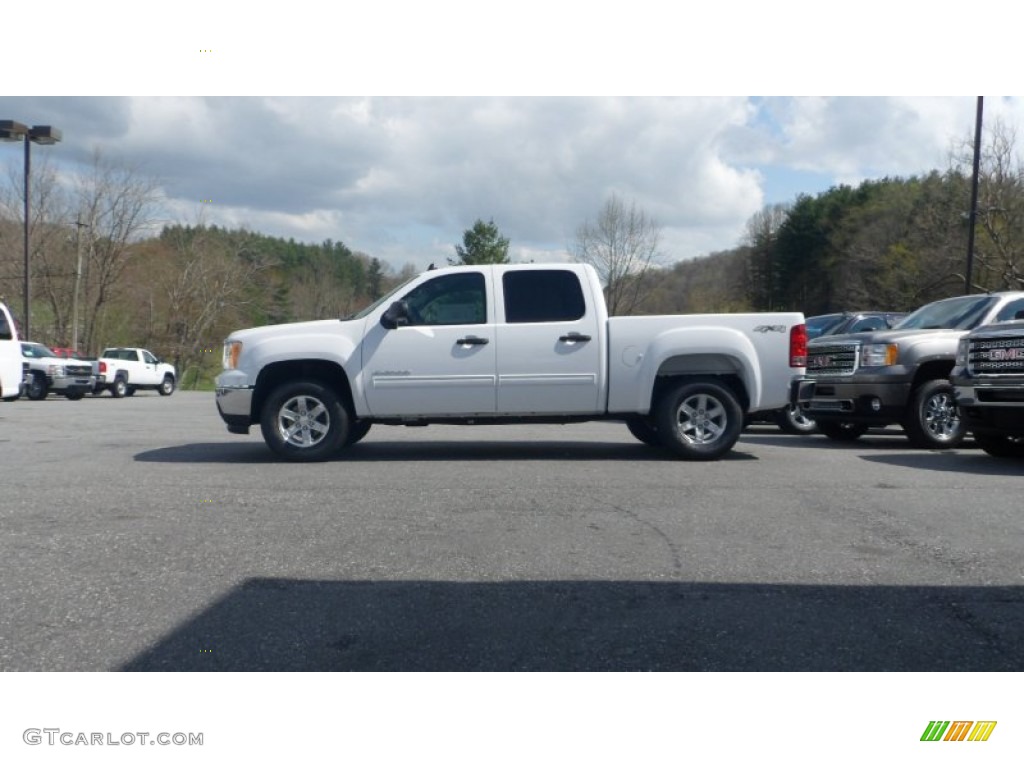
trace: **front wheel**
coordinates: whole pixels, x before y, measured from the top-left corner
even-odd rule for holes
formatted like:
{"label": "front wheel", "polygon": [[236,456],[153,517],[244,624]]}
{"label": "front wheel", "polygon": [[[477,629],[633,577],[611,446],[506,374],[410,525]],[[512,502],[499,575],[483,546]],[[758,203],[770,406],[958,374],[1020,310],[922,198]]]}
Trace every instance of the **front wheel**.
{"label": "front wheel", "polygon": [[961,419],[955,402],[953,388],[947,380],[929,380],[918,387],[912,395],[908,409],[907,418],[903,425],[905,432],[913,445],[921,448],[944,449],[955,448],[963,442],[967,431],[966,426]]}
{"label": "front wheel", "polygon": [[1024,438],[994,434],[974,433],[974,442],[984,451],[992,456],[1002,458],[1017,458],[1024,457]]}
{"label": "front wheel", "polygon": [[49,388],[45,376],[37,373],[33,375],[27,386],[26,393],[29,400],[37,401],[44,400],[47,396]]}
{"label": "front wheel", "polygon": [[793,405],[778,410],[775,414],[775,421],[780,430],[785,433],[799,435],[811,434],[817,431],[817,426],[814,420],[803,414],[798,405]]}
{"label": "front wheel", "polygon": [[175,382],[172,376],[168,374],[164,378],[160,385],[158,390],[160,395],[165,396],[171,395],[175,389]]}
{"label": "front wheel", "polygon": [[732,392],[720,385],[706,381],[695,381],[682,384],[664,394],[655,406],[654,423],[662,445],[683,458],[690,460],[716,460],[730,450],[739,438],[743,425],[743,411]]}
{"label": "front wheel", "polygon": [[819,420],[816,424],[817,429],[829,439],[840,442],[851,442],[857,440],[868,431],[868,425],[845,421],[825,421]]}
{"label": "front wheel", "polygon": [[301,381],[282,385],[274,390],[265,401],[261,414],[261,430],[266,443],[275,454],[284,459],[296,462],[323,461],[337,453],[347,442],[350,430],[351,420],[346,409],[334,392],[316,381]]}

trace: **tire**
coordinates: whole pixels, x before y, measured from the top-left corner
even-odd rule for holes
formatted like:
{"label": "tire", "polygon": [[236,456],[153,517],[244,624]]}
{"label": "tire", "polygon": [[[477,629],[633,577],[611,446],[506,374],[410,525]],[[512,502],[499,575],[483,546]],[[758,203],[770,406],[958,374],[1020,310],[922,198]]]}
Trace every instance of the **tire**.
{"label": "tire", "polygon": [[817,430],[817,426],[814,420],[803,414],[798,406],[789,406],[775,411],[775,421],[780,430],[786,434],[803,435],[815,433]]}
{"label": "tire", "polygon": [[372,422],[364,420],[357,420],[351,422],[348,434],[344,443],[346,447],[355,444],[364,438],[370,430]]}
{"label": "tire", "polygon": [[84,398],[85,393],[81,392],[76,392],[72,393],[68,393],[65,395],[67,399],[72,401],[76,401],[80,400]]}
{"label": "tire", "polygon": [[18,394],[2,398],[3,402],[14,402],[21,398],[21,395],[20,391]]}
{"label": "tire", "polygon": [[649,417],[637,415],[627,418],[626,425],[629,431],[636,439],[645,444],[654,447],[663,447],[660,437],[656,428]]}
{"label": "tire", "polygon": [[126,396],[128,387],[125,379],[119,376],[110,386],[111,395],[115,398],[121,398]]}
{"label": "tire", "polygon": [[125,396],[130,397],[135,395],[137,388],[133,386],[126,387]]}
{"label": "tire", "polygon": [[27,386],[25,393],[29,400],[37,401],[44,400],[48,394],[48,385],[45,377],[41,374],[37,373],[33,375],[31,380]]}
{"label": "tire", "polygon": [[858,439],[868,431],[868,426],[864,424],[860,424],[846,421],[818,420],[816,423],[817,430],[832,440],[840,442],[852,442]]}
{"label": "tire", "polygon": [[317,381],[300,381],[279,386],[267,398],[262,408],[260,424],[264,439],[270,449],[279,457],[292,462],[324,461],[336,454],[346,445],[351,428],[351,419],[347,410],[335,393]]}
{"label": "tire", "polygon": [[974,433],[974,442],[984,451],[993,457],[1006,458],[1019,458],[1024,457],[1024,438],[993,434],[982,434]]}
{"label": "tire", "polygon": [[164,378],[159,387],[158,391],[161,396],[170,396],[175,390],[175,382],[173,377],[168,374]]}
{"label": "tire", "polygon": [[732,392],[719,384],[698,380],[682,384],[665,392],[658,401],[654,410],[654,424],[662,445],[686,460],[716,460],[732,449],[741,434],[744,418],[743,411]]}
{"label": "tire", "polygon": [[911,395],[906,419],[903,425],[904,430],[913,445],[920,448],[947,449],[958,447],[963,441],[967,432],[966,425],[961,419],[955,402],[953,387],[946,379],[935,379],[922,383]]}

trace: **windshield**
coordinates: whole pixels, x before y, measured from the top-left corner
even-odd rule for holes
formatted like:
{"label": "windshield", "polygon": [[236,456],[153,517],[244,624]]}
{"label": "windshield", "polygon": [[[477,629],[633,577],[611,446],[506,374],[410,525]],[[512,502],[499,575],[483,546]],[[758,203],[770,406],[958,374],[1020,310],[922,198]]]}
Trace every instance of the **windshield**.
{"label": "windshield", "polygon": [[351,320],[356,319],[361,319],[372,313],[375,309],[391,299],[397,294],[408,286],[414,280],[419,276],[417,276],[399,285],[378,299],[362,310],[343,319]]}
{"label": "windshield", "polygon": [[57,356],[48,348],[40,344],[23,344],[22,347],[23,356],[32,358],[55,357]]}
{"label": "windshield", "polygon": [[807,318],[805,323],[808,337],[809,340],[823,335],[827,335],[831,333],[844,321],[845,317],[843,314],[830,314]]}
{"label": "windshield", "polygon": [[978,325],[996,300],[993,296],[979,295],[981,296],[967,296],[937,301],[919,308],[894,326],[897,329],[946,329],[969,330]]}

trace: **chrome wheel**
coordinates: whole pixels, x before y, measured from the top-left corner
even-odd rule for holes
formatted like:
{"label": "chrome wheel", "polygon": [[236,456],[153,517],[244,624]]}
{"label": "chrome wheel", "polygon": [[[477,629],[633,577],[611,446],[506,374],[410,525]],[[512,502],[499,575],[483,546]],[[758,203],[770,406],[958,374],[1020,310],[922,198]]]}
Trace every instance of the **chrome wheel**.
{"label": "chrome wheel", "polygon": [[300,448],[311,448],[323,441],[330,431],[331,425],[330,413],[325,404],[318,399],[309,395],[297,395],[285,401],[277,413],[277,428],[281,438],[286,444]]}
{"label": "chrome wheel", "polygon": [[957,437],[960,431],[960,417],[953,396],[948,392],[936,392],[924,401],[922,408],[922,422],[924,427],[937,442],[947,442]]}
{"label": "chrome wheel", "polygon": [[729,451],[739,438],[743,425],[743,412],[733,393],[726,387],[712,380],[698,379],[683,383],[662,393],[653,410],[653,426],[661,444],[666,448],[684,458],[692,460],[715,460]]}
{"label": "chrome wheel", "polygon": [[727,412],[722,402],[708,393],[698,393],[682,401],[676,411],[676,430],[681,440],[692,445],[704,445],[716,441],[724,434],[728,421]]}

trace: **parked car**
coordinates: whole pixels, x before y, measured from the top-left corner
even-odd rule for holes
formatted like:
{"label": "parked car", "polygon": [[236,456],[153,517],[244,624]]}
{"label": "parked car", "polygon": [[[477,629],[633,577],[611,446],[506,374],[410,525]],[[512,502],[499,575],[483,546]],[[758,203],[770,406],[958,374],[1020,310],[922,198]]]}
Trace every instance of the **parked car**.
{"label": "parked car", "polygon": [[23,361],[27,366],[27,373],[25,394],[31,400],[44,400],[50,392],[63,395],[72,400],[79,400],[94,389],[95,380],[91,363],[58,358],[54,352],[43,344],[32,342],[20,342]]}
{"label": "parked car", "polygon": [[222,372],[217,378],[216,405],[230,433],[246,434],[257,423],[270,450],[291,462],[326,460],[361,439],[375,423],[422,426],[432,423],[564,423],[605,419],[623,421],[636,439],[691,460],[716,460],[731,450],[741,432],[745,412],[761,407],[782,407],[789,382],[804,370],[805,336],[801,312],[624,317],[608,317],[600,279],[592,266],[571,264],[463,265],[425,272],[349,320],[324,320],[234,331],[225,341]]}
{"label": "parked car", "polygon": [[160,395],[167,396],[174,392],[177,380],[175,366],[162,361],[147,349],[118,347],[105,349],[97,360],[91,362],[96,378],[94,394],[100,394],[104,389],[109,390],[114,397],[132,396],[139,389],[156,389]]}
{"label": "parked car", "polygon": [[[905,317],[907,313],[897,312],[862,311],[858,312],[841,312],[808,317],[805,322],[808,340],[824,336],[890,328]],[[754,423],[775,423],[783,433],[800,435],[813,433],[817,431],[816,421],[802,412],[799,404],[792,403],[785,407],[771,411],[763,411],[752,414],[748,421]]]}
{"label": "parked car", "polygon": [[961,418],[973,435],[975,444],[994,457],[1024,457],[1024,308],[1006,322],[981,326],[960,339],[955,366],[951,374],[954,395]]}
{"label": "parked car", "polygon": [[795,383],[793,402],[818,422],[818,429],[832,440],[854,441],[872,427],[899,424],[914,446],[937,449],[952,448],[962,443],[968,428],[960,417],[950,379],[960,339],[971,330],[985,324],[1009,321],[1024,309],[1024,290],[954,297],[926,304],[906,317],[894,329],[820,337],[808,343],[807,376]]}
{"label": "parked car", "polygon": [[892,328],[908,314],[904,312],[867,311],[851,312],[842,312],[811,316],[806,319],[808,339],[812,340],[821,336],[880,330]]}
{"label": "parked car", "polygon": [[7,402],[19,399],[22,390],[24,374],[23,360],[16,325],[6,305],[0,302],[0,398]]}
{"label": "parked car", "polygon": [[74,348],[66,347],[59,347],[51,346],[50,349],[57,357],[68,359],[85,360],[86,358]]}

